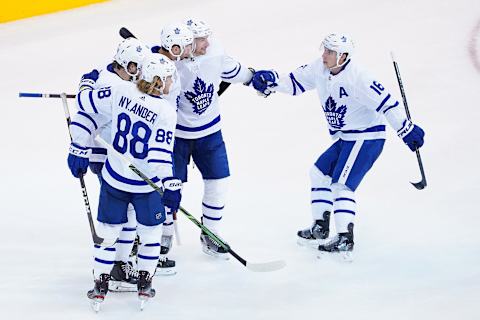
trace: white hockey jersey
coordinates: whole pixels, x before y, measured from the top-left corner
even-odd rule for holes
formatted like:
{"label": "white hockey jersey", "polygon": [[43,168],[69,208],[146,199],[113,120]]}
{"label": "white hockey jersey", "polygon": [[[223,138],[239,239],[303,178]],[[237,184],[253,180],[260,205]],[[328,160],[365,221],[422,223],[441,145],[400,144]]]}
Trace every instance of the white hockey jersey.
{"label": "white hockey jersey", "polygon": [[353,61],[349,61],[337,75],[332,75],[324,65],[321,58],[310,64],[302,66],[290,73],[280,77],[274,90],[292,95],[298,95],[308,90],[316,89],[328,124],[330,133],[333,139],[353,140],[362,139],[385,139],[385,117],[399,135],[413,126],[407,119],[405,112],[397,100],[379,81],[357,66]]}
{"label": "white hockey jersey", "polygon": [[217,93],[221,81],[235,83],[240,82],[244,83],[249,81],[252,76],[252,72],[237,61],[230,57],[224,52],[223,48],[213,41],[211,41],[206,54],[192,59],[186,59],[176,63],[180,78],[181,84],[181,92],[178,102],[178,122],[176,128],[176,137],[190,139],[194,139],[207,136],[220,130],[221,126],[220,112]]}
{"label": "white hockey jersey", "polygon": [[[110,123],[106,123],[103,127],[94,128],[91,140],[85,145],[93,150],[89,158],[90,162],[105,162],[106,158],[106,150],[93,138],[97,135],[109,143],[111,143],[111,132]],[[113,64],[109,64],[106,68],[99,71],[99,77],[95,83],[93,89],[119,85],[125,81],[116,74],[113,68]],[[80,111],[73,115],[71,125],[86,128],[84,125],[90,123],[87,114],[82,111]]]}
{"label": "white hockey jersey", "polygon": [[[123,81],[115,86],[93,90],[85,90],[78,94],[77,103],[80,112],[85,113],[89,121],[85,124],[85,128],[74,125],[70,126],[73,142],[81,146],[86,146],[95,127],[102,127],[108,123],[111,123],[110,135],[112,139],[112,146],[119,152],[126,156],[155,183],[166,177],[173,176],[172,157],[176,120],[176,114],[175,110],[168,101],[162,98],[141,93],[134,83]],[[125,164],[116,154],[109,154],[102,170],[102,177],[110,185],[120,190],[135,193],[144,193],[151,192],[152,188],[132,171]]]}

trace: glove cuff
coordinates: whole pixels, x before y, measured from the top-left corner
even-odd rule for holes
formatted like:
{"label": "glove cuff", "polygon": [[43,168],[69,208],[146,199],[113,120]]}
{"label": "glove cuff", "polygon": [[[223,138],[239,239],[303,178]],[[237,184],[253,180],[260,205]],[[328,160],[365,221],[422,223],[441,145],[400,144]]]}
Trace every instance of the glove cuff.
{"label": "glove cuff", "polygon": [[402,139],[406,137],[413,129],[414,128],[414,124],[409,120],[405,120],[403,124],[402,128],[397,131],[397,135]]}
{"label": "glove cuff", "polygon": [[162,178],[162,182],[164,190],[168,190],[173,191],[181,190],[183,185],[182,181],[180,179],[173,177],[168,177],[163,179]]}
{"label": "glove cuff", "polygon": [[251,86],[252,84],[252,80],[255,73],[256,72],[255,69],[254,69],[250,67],[248,68],[251,73],[251,76],[249,80],[243,83],[243,85],[247,86]]}
{"label": "glove cuff", "polygon": [[84,158],[89,158],[89,157],[91,153],[91,149],[84,147],[81,146],[74,143],[71,143],[69,150],[69,153],[76,156]]}
{"label": "glove cuff", "polygon": [[90,79],[82,79],[79,85],[79,92],[86,90],[94,90],[94,86],[96,82],[94,80]]}

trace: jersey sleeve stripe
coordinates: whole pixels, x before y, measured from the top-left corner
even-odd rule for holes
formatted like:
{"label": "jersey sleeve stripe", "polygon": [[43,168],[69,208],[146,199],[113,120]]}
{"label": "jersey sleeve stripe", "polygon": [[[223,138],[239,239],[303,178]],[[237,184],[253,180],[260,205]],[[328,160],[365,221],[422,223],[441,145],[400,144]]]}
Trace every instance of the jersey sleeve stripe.
{"label": "jersey sleeve stripe", "polygon": [[399,104],[398,100],[397,102],[396,100],[395,104],[388,107],[383,111],[384,114],[389,110],[393,108],[398,106]]}
{"label": "jersey sleeve stripe", "polygon": [[235,71],[240,65],[241,64],[237,64],[232,70],[226,72],[222,72],[223,75],[227,75]]}
{"label": "jersey sleeve stripe", "polygon": [[78,114],[81,115],[86,118],[92,122],[95,128],[96,131],[98,128],[98,126],[92,117],[86,113],[81,111],[79,111]]}
{"label": "jersey sleeve stripe", "polygon": [[93,98],[93,91],[89,91],[89,100],[94,113],[98,113],[98,111],[96,107],[95,108],[95,104]]}
{"label": "jersey sleeve stripe", "polygon": [[81,101],[81,91],[78,95],[77,93],[77,104],[79,108],[83,111],[85,111],[85,110]]}
{"label": "jersey sleeve stripe", "polygon": [[88,132],[89,136],[90,135],[92,134],[90,130],[87,127],[80,123],[76,122],[71,122],[70,126],[77,126],[83,129]]}
{"label": "jersey sleeve stripe", "polygon": [[[292,82],[294,86],[295,87],[298,86],[299,90],[300,89],[302,93],[306,91],[305,90],[304,88],[298,81],[294,76],[293,73],[289,73],[291,74],[289,75]],[[294,93],[295,91],[294,96],[296,92],[296,89],[294,88]]]}
{"label": "jersey sleeve stripe", "polygon": [[239,67],[237,71],[234,75],[230,76],[223,76],[222,74],[221,78],[224,79],[231,79],[236,77],[239,73],[241,69],[241,68],[240,64]]}
{"label": "jersey sleeve stripe", "polygon": [[381,110],[387,101],[390,99],[391,95],[389,93],[377,108],[376,110],[377,112]]}

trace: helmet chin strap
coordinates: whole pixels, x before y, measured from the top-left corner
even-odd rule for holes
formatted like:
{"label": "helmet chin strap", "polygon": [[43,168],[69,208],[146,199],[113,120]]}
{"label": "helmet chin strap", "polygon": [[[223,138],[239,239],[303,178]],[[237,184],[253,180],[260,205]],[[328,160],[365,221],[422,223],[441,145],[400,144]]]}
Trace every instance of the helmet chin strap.
{"label": "helmet chin strap", "polygon": [[170,54],[174,57],[175,57],[176,62],[177,61],[180,61],[181,59],[181,57],[184,51],[184,47],[182,47],[180,53],[177,55],[174,54],[171,49],[173,48],[170,48],[169,50]]}
{"label": "helmet chin strap", "polygon": [[339,62],[343,54],[344,53],[337,53],[336,65],[328,69],[331,71],[334,69],[340,68],[344,66],[349,60],[350,59],[345,59],[345,61],[341,64],[339,64]]}

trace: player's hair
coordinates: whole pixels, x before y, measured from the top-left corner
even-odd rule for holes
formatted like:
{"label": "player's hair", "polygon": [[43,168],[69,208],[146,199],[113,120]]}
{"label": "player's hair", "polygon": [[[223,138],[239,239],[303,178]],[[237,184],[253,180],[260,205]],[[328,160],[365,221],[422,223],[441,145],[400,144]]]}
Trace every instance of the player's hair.
{"label": "player's hair", "polygon": [[147,94],[151,94],[155,93],[158,94],[160,93],[160,89],[163,85],[161,79],[157,76],[155,76],[153,81],[152,83],[142,79],[137,82],[137,87],[140,92]]}

